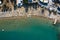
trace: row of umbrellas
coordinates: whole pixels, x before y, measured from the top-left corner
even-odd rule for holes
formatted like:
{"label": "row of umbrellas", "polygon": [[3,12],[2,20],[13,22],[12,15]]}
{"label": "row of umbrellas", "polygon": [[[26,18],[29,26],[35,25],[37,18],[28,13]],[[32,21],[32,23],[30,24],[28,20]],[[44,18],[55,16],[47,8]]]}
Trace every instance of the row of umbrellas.
{"label": "row of umbrellas", "polygon": [[[58,5],[54,4],[54,1],[50,0],[42,1],[44,0],[39,0],[38,2],[38,6],[39,5],[42,7],[46,8],[51,11],[56,11],[54,12],[60,13],[60,6],[56,6]],[[18,7],[20,5],[22,6],[24,4],[21,3],[19,4],[18,3]],[[0,3],[1,3],[1,2],[0,1]]]}
{"label": "row of umbrellas", "polygon": [[40,0],[38,4],[42,7],[43,7],[51,11],[52,11],[56,12],[60,14],[60,5],[59,4],[55,4],[52,0],[43,2],[43,1]]}

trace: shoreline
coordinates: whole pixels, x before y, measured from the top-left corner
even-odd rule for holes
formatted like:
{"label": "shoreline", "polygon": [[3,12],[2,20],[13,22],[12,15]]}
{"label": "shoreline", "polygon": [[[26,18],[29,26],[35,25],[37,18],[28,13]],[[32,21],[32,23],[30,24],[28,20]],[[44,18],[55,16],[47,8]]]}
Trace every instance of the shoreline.
{"label": "shoreline", "polygon": [[29,9],[27,13],[25,12],[25,8],[22,7],[22,8],[16,10],[12,12],[0,12],[0,16],[1,14],[0,19],[0,20],[5,19],[14,19],[19,18],[23,17],[21,18],[33,17],[34,16],[39,17],[46,18],[53,21],[54,21],[56,18],[58,22],[60,22],[59,17],[60,19],[60,15],[53,15],[55,14],[51,13],[50,17],[49,14],[48,10],[45,10],[44,14],[41,13],[41,8],[38,8],[36,11],[35,9],[31,10]]}
{"label": "shoreline", "polygon": [[8,17],[4,17],[0,18],[0,20],[12,20],[21,19],[22,18],[23,19],[30,18],[34,17],[32,18],[40,18],[47,19],[53,21],[54,21],[54,19],[42,16],[32,15],[31,17],[23,16],[18,16]]}
{"label": "shoreline", "polygon": [[34,17],[45,18],[51,20],[55,20],[53,18],[45,17],[46,16],[34,15],[28,15],[30,16],[25,15],[23,16],[14,16],[4,17],[0,17],[0,21],[2,19],[11,19],[22,18],[29,18]]}

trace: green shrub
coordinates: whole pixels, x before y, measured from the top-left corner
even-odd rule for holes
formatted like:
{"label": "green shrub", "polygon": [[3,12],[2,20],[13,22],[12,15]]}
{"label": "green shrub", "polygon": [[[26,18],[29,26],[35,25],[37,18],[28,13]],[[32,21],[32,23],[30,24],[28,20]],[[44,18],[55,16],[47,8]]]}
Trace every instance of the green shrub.
{"label": "green shrub", "polygon": [[28,3],[28,0],[23,0],[23,3]]}

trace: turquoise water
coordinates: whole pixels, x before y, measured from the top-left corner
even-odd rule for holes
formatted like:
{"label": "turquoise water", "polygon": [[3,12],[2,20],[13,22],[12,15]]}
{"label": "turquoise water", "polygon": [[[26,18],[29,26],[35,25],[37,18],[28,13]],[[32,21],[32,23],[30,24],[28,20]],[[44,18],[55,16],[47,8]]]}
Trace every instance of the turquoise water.
{"label": "turquoise water", "polygon": [[[57,40],[57,34],[56,29],[55,31],[53,24],[52,26],[52,21],[48,20],[49,19],[38,18],[32,17],[34,18],[23,18],[17,19],[11,20],[13,19],[9,20],[0,20],[0,35],[0,40]],[[4,30],[5,31],[1,31],[3,28]]]}

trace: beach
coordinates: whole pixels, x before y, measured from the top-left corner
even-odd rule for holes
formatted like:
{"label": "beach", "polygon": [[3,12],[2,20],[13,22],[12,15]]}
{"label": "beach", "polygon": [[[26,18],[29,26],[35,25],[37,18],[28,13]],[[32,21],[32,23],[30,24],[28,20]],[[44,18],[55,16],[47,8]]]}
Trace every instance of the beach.
{"label": "beach", "polygon": [[11,11],[4,12],[0,12],[0,18],[7,18],[11,17],[9,18],[16,17],[23,17],[21,16],[25,17],[29,17],[34,16],[43,17],[54,20],[58,20],[60,23],[60,15],[58,14],[54,15],[53,13],[53,11],[49,17],[49,11],[46,9],[44,9],[44,13],[41,13],[42,8],[40,7],[36,9],[31,8],[33,7],[29,8],[28,7],[28,12],[25,12],[25,8],[23,7],[20,8],[16,9],[18,10],[13,10],[13,12]]}

